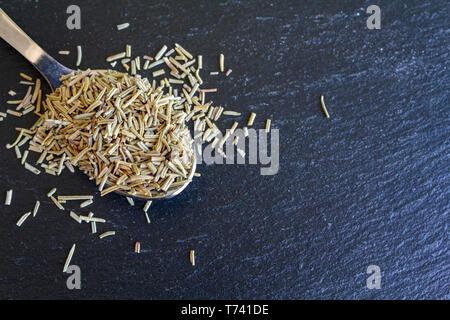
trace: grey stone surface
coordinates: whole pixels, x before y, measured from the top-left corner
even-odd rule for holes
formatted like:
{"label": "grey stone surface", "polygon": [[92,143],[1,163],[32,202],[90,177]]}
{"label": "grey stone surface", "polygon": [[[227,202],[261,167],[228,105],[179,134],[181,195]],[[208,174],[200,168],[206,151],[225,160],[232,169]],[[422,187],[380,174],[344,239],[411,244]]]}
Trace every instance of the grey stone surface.
{"label": "grey stone surface", "polygon": [[[214,71],[218,69],[217,54],[223,52],[233,72],[229,78],[204,76],[208,87],[218,87],[219,91],[213,98],[216,104],[241,112],[240,123],[246,122],[251,111],[256,111],[255,128],[263,128],[267,117],[272,119],[272,127],[280,130],[280,172],[273,176],[261,176],[259,165],[215,165],[198,167],[202,177],[195,180],[182,195],[172,200],[155,202],[150,211],[151,225],[146,224],[141,201],[133,208],[120,196],[110,195],[100,198],[94,184],[80,173],[65,173],[59,178],[26,172],[5,145],[15,139],[15,127],[32,125],[33,115],[18,119],[10,116],[0,124],[0,195],[10,188],[15,189],[11,207],[0,205],[0,298],[36,298],[227,299],[336,299],[340,298],[363,299],[449,298],[448,214],[449,210],[449,151],[448,1],[376,1],[382,11],[382,30],[368,30],[366,9],[372,1],[93,1],[77,0],[82,12],[82,30],[71,31],[66,28],[66,8],[72,1],[0,1],[0,5],[34,40],[56,57],[59,50],[71,50],[71,56],[59,56],[60,61],[70,67],[75,65],[77,44],[84,48],[82,68],[105,68],[105,56],[122,51],[126,44],[133,44],[133,54],[154,55],[163,44],[181,43],[196,54],[203,54],[205,70]],[[116,236],[100,240],[91,234],[88,225],[75,223],[44,196],[55,185],[59,194],[96,193],[95,204],[79,212],[92,211],[108,220],[107,225],[99,225],[99,231],[116,230]],[[24,94],[25,88],[18,85],[20,71],[37,77],[31,65],[4,42],[0,41],[1,101],[9,100],[8,89]],[[82,273],[82,290],[69,291],[64,284],[68,275],[61,273],[65,258],[73,242],[78,244],[72,263],[80,266]],[[366,289],[367,267],[373,264],[380,266],[382,273],[382,290]],[[15,226],[16,219],[33,208],[35,200],[41,200],[41,208],[36,218],[27,220],[21,228]],[[326,120],[319,105],[320,94],[324,95],[331,118]],[[197,266],[189,265],[189,249],[195,249]],[[131,28],[118,32],[114,27],[122,22],[131,22]],[[133,252],[134,241],[141,241],[141,255]],[[232,118],[219,122],[222,129],[232,126]]]}

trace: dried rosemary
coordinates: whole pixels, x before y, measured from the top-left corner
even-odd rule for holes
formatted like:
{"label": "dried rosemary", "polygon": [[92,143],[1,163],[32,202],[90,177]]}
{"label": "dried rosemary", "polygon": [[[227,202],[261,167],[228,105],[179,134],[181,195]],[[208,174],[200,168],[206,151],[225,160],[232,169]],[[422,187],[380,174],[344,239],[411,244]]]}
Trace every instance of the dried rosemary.
{"label": "dried rosemary", "polygon": [[[181,99],[166,92],[164,86],[154,87],[145,79],[113,71],[97,71],[86,70],[71,73],[62,77],[62,85],[42,101],[44,111],[34,127],[35,131],[30,143],[36,152],[53,156],[46,164],[44,159],[40,159],[43,166],[60,174],[67,159],[72,166],[77,166],[98,185],[102,196],[114,191],[118,191],[135,196],[155,196],[168,194],[181,184],[189,182],[188,175],[193,163],[192,139],[184,121],[188,115],[184,110],[175,110],[174,105]],[[81,206],[88,205],[92,202],[87,199]],[[61,205],[55,198],[54,204]]]}

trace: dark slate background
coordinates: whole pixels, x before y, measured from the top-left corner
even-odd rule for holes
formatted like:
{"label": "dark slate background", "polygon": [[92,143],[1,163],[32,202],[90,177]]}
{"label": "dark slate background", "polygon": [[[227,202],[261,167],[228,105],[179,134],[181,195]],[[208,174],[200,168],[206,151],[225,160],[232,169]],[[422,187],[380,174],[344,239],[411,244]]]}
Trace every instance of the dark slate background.
{"label": "dark slate background", "polygon": [[[362,299],[449,298],[448,214],[449,210],[449,87],[448,64],[449,6],[447,1],[375,1],[382,9],[382,30],[368,30],[366,9],[373,1],[174,1],[9,1],[0,1],[0,5],[31,37],[51,54],[57,56],[58,50],[71,50],[72,55],[58,57],[66,66],[75,67],[77,44],[84,48],[82,68],[106,68],[105,56],[119,52],[128,43],[133,45],[133,54],[154,55],[163,44],[181,43],[195,54],[203,54],[206,72],[218,70],[217,54],[223,52],[233,72],[229,78],[204,76],[207,86],[220,88],[214,103],[243,113],[239,123],[245,123],[251,110],[257,113],[255,127],[263,129],[266,117],[273,119],[272,127],[280,130],[280,170],[276,176],[260,176],[260,165],[200,165],[201,178],[195,180],[182,195],[172,200],[155,202],[150,211],[152,223],[148,225],[141,210],[143,201],[131,208],[123,197],[112,194],[100,199],[94,184],[79,173],[72,175],[66,172],[59,178],[43,174],[38,177],[24,170],[5,145],[15,139],[14,127],[32,125],[34,115],[19,119],[10,116],[0,124],[0,173],[2,198],[8,188],[15,190],[12,207],[0,205],[0,298],[17,299],[57,298],[206,299]],[[44,196],[55,185],[59,194],[96,193],[95,204],[87,209],[108,220],[98,231],[116,230],[117,235],[100,241],[85,224],[78,225]],[[26,93],[18,83],[18,72],[39,75],[27,61],[4,42],[0,41],[1,101],[9,100],[8,90]],[[83,289],[71,291],[66,288],[67,275],[61,271],[72,242],[78,244],[72,263],[81,266]],[[66,29],[66,8],[71,4],[80,5],[82,13],[82,29],[73,31]],[[382,273],[382,290],[366,289],[367,267],[373,264],[380,266]],[[27,220],[21,228],[14,226],[17,219],[32,207],[38,198],[42,203],[38,217]],[[319,104],[320,94],[324,95],[332,119],[325,119]],[[190,249],[196,249],[197,265],[192,268],[188,258]],[[114,27],[123,21],[132,23],[129,29],[119,32]],[[134,241],[142,242],[142,254],[133,253]],[[221,128],[231,127],[233,119],[222,118]]]}

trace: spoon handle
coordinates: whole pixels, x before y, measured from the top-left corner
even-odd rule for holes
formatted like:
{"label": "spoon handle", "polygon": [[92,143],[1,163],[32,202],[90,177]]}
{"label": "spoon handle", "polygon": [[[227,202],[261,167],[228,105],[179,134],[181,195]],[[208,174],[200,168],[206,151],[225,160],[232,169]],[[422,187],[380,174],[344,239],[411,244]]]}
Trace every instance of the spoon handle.
{"label": "spoon handle", "polygon": [[62,65],[47,53],[38,45],[18,26],[14,22],[0,7],[0,37],[2,38],[20,53],[30,62],[34,65],[37,70],[45,77],[53,90],[60,86],[59,78],[63,75],[71,72],[72,70]]}

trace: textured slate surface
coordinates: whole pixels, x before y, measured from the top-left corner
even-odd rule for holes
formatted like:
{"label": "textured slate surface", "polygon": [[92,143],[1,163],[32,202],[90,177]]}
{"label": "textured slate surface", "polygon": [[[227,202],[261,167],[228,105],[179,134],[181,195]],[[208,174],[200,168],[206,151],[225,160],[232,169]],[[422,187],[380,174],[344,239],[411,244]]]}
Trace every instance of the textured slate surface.
{"label": "textured slate surface", "polygon": [[[280,129],[280,172],[273,176],[259,176],[260,165],[230,165],[200,166],[201,177],[176,199],[155,203],[151,208],[151,224],[147,225],[139,204],[134,208],[118,195],[98,196],[91,210],[110,221],[99,231],[116,230],[117,236],[101,241],[90,233],[89,226],[75,223],[45,198],[46,191],[57,185],[59,194],[96,193],[96,187],[82,175],[65,173],[59,178],[26,172],[5,145],[15,138],[14,126],[30,126],[34,116],[18,119],[10,117],[0,124],[0,194],[12,187],[15,191],[12,207],[0,208],[0,298],[119,298],[178,299],[217,298],[324,299],[449,298],[448,214],[449,210],[449,148],[448,1],[376,1],[382,11],[382,30],[367,30],[365,10],[373,1],[196,1],[194,6],[190,1],[76,1],[0,1],[0,6],[34,39],[53,55],[64,49],[74,51],[78,43],[84,47],[83,67],[107,67],[104,57],[121,50],[126,43],[132,44],[134,53],[154,55],[163,44],[181,43],[195,53],[204,55],[206,71],[217,70],[217,53],[223,52],[233,72],[229,78],[205,77],[209,86],[221,88],[213,100],[224,107],[243,112],[240,123],[244,123],[252,110],[258,113],[254,126],[262,128],[267,117],[273,119],[273,128]],[[17,83],[19,71],[38,76],[30,65],[4,42],[0,41],[1,102],[8,99],[8,89],[25,92]],[[82,290],[69,291],[65,284],[67,276],[61,270],[72,243],[78,243],[72,263],[82,267]],[[69,4],[78,4],[82,11],[82,30],[72,32],[65,27],[66,9]],[[382,272],[382,290],[366,289],[366,268],[372,264],[379,265]],[[31,209],[38,198],[42,203],[39,215],[18,228],[14,225],[20,215]],[[331,119],[325,119],[319,105],[320,94],[325,95]],[[188,253],[191,248],[197,251],[197,267],[189,265]],[[59,59],[72,68],[77,58],[74,54]],[[127,21],[132,24],[129,29],[117,33],[115,25]],[[133,253],[133,241],[141,241],[142,254]],[[231,125],[232,119],[220,122],[223,129]]]}

